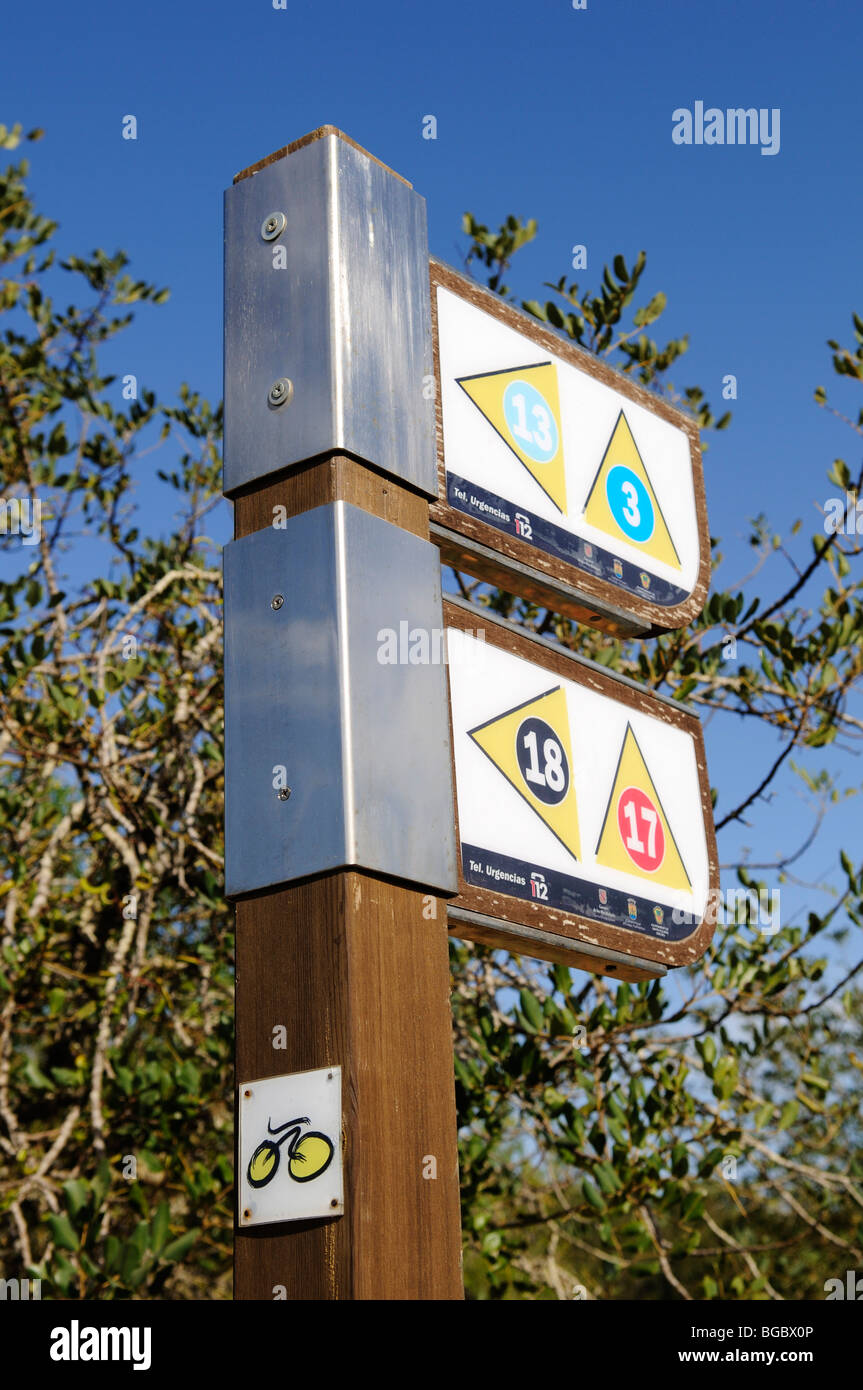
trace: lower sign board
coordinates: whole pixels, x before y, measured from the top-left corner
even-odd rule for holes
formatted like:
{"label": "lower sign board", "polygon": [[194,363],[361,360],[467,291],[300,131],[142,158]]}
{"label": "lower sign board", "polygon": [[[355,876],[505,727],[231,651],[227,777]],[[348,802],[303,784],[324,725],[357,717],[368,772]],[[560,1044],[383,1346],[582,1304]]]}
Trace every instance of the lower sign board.
{"label": "lower sign board", "polygon": [[700,959],[712,937],[718,866],[701,724],[696,716],[675,703],[459,600],[446,600],[445,607],[460,866],[459,894],[447,904],[451,932],[519,953],[567,963],[627,980],[651,978]]}
{"label": "lower sign board", "polygon": [[341,1129],[341,1067],[331,1067],[241,1083],[238,1092],[239,1137],[238,1218],[240,1227],[342,1215],[344,1211]]}
{"label": "lower sign board", "polygon": [[699,614],[707,597],[710,549],[698,426],[695,421],[590,354],[438,262],[430,262],[437,398],[439,500],[431,509],[432,535],[447,563],[567,615],[621,635],[683,627]]}

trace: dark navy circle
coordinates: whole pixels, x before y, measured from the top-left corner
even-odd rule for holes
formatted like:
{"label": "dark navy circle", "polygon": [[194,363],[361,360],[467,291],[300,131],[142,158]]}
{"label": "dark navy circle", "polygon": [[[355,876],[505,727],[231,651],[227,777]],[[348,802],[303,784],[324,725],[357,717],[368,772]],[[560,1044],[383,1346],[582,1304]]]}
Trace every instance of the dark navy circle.
{"label": "dark navy circle", "polygon": [[561,741],[550,724],[535,716],[530,716],[519,725],[516,737],[516,754],[520,771],[525,785],[530,794],[546,805],[558,805],[563,801],[569,789],[570,777],[567,758]]}

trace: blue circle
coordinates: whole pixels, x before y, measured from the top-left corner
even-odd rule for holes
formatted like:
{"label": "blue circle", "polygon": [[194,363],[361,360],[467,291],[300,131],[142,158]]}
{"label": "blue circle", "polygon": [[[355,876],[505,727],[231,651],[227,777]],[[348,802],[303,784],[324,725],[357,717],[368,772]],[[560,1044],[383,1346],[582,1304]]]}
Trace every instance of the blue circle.
{"label": "blue circle", "polygon": [[504,392],[503,407],[506,424],[511,437],[520,451],[537,463],[549,463],[558,452],[558,430],[553,411],[543,395],[528,382],[518,379],[509,383]]}
{"label": "blue circle", "polygon": [[634,542],[643,543],[651,538],[655,525],[655,513],[650,497],[641,479],[631,469],[618,464],[609,471],[606,481],[606,496],[614,519],[625,536]]}

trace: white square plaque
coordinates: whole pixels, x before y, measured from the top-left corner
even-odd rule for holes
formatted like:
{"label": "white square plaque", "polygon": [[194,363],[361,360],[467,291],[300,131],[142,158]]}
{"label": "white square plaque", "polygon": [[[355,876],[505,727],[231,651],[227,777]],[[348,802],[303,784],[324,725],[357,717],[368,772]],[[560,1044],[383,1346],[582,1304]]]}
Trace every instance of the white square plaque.
{"label": "white square plaque", "polygon": [[238,1088],[239,1143],[239,1225],[248,1226],[342,1215],[344,1211],[341,1129],[341,1067],[335,1066],[243,1083]]}

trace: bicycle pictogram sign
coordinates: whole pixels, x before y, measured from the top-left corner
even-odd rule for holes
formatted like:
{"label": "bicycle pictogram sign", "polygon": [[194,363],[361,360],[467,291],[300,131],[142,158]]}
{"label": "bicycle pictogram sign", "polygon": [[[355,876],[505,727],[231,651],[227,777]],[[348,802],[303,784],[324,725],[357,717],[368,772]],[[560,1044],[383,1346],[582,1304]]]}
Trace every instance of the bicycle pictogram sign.
{"label": "bicycle pictogram sign", "polygon": [[256,1189],[264,1187],[272,1181],[278,1171],[282,1145],[287,1144],[289,1176],[298,1183],[310,1182],[323,1174],[331,1163],[335,1147],[328,1136],[318,1131],[303,1132],[303,1127],[311,1123],[309,1117],[297,1117],[274,1127],[270,1118],[267,1125],[269,1135],[281,1135],[278,1139],[265,1139],[256,1148],[249,1162],[247,1176],[249,1184]]}

